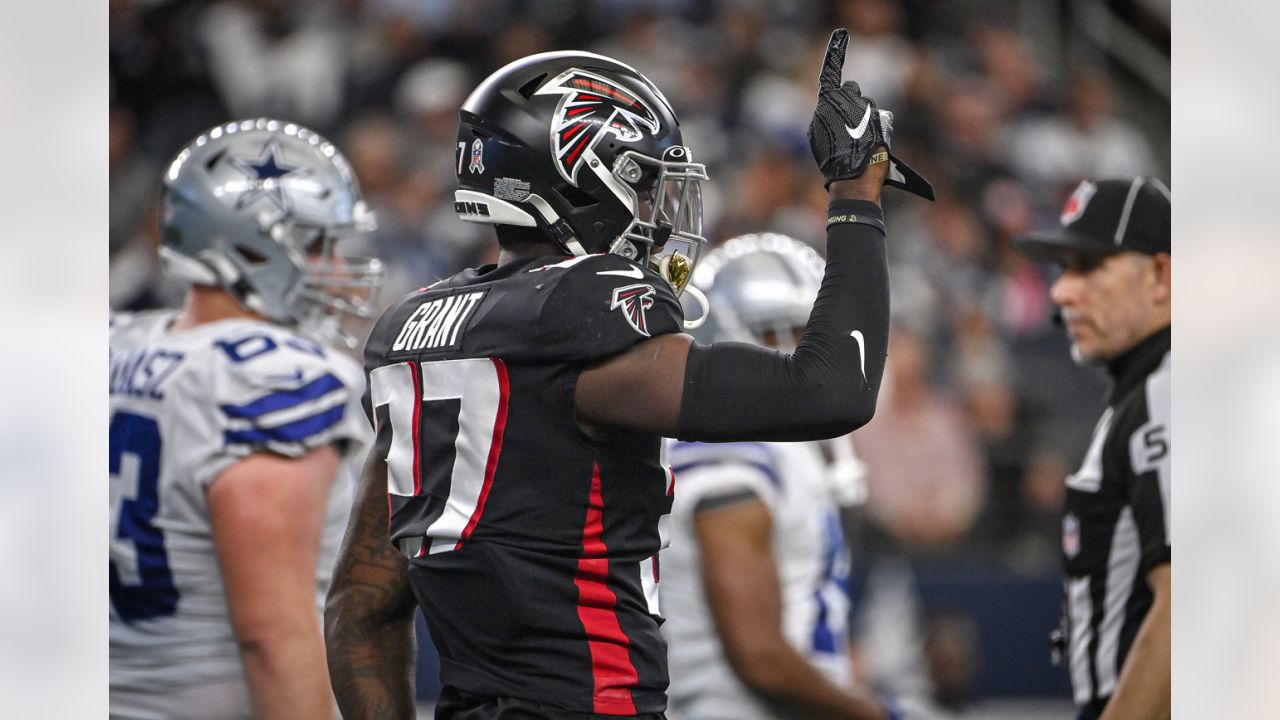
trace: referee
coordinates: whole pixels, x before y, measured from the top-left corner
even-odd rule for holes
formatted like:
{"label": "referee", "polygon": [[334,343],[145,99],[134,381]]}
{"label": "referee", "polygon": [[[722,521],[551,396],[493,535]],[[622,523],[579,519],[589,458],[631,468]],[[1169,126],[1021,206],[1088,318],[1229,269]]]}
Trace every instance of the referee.
{"label": "referee", "polygon": [[1167,187],[1152,177],[1080,183],[1065,204],[1058,233],[1019,238],[1014,247],[1035,261],[1056,263],[1063,271],[1050,290],[1070,338],[1072,358],[1079,364],[1105,366],[1115,383],[1080,469],[1068,477],[1062,540],[1065,569],[1067,655],[1076,704],[1083,719],[1140,720],[1170,717],[1171,553],[1169,528],[1171,468],[1170,355],[1171,321],[1170,193]]}

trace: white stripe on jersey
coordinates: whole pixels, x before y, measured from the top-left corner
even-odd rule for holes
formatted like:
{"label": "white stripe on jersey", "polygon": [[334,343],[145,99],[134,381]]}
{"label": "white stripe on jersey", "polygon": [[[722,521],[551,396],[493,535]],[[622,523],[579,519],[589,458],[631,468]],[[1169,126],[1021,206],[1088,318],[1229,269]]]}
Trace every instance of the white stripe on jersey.
{"label": "white stripe on jersey", "polygon": [[352,392],[343,385],[313,400],[272,411],[253,418],[229,417],[227,430],[232,431],[248,430],[254,428],[273,428],[304,419],[343,403]]}
{"label": "white stripe on jersey", "polygon": [[1092,611],[1092,602],[1090,592],[1091,583],[1088,577],[1068,578],[1067,589],[1071,639],[1069,664],[1074,692],[1073,699],[1077,705],[1086,703],[1091,699],[1092,691],[1089,657],[1089,641],[1092,635],[1091,621]]}
{"label": "white stripe on jersey", "polygon": [[1075,473],[1067,476],[1065,482],[1068,487],[1085,492],[1096,493],[1101,488],[1103,471],[1102,464],[1102,454],[1105,441],[1109,433],[1114,408],[1108,407],[1099,420],[1094,430],[1089,448],[1079,470]]}
{"label": "white stripe on jersey", "polygon": [[1141,554],[1140,542],[1137,527],[1130,507],[1125,505],[1114,530],[1106,577],[1105,604],[1099,639],[1097,659],[1098,695],[1105,697],[1111,695],[1114,691],[1118,675],[1116,664],[1121,633],[1126,615],[1125,608],[1137,575]]}

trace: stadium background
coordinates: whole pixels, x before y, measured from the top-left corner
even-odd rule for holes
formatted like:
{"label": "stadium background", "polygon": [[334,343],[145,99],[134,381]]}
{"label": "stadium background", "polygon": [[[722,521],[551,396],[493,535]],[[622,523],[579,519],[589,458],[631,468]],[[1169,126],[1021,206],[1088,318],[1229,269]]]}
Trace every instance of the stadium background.
{"label": "stadium background", "polygon": [[[113,0],[110,5],[110,303],[115,310],[173,305],[182,289],[164,280],[155,256],[159,170],[177,148],[207,126],[236,116],[273,115],[308,123],[336,141],[352,161],[380,224],[365,248],[391,267],[382,302],[467,266],[490,261],[495,251],[490,229],[459,222],[451,211],[457,107],[475,82],[511,59],[542,50],[580,48],[608,54],[636,66],[663,89],[679,113],[687,142],[713,178],[706,192],[708,234],[715,243],[745,231],[784,231],[822,250],[825,197],[805,139],[821,52],[831,28],[843,24],[853,33],[845,74],[898,117],[894,148],[934,183],[940,200],[932,205],[889,191],[894,324],[889,373],[876,419],[854,441],[869,470],[871,503],[849,518],[854,543],[862,666],[903,693],[932,687],[937,699],[967,716],[1032,712],[1021,700],[1066,700],[1066,674],[1048,663],[1046,636],[1058,615],[1057,514],[1062,479],[1081,455],[1106,387],[1101,374],[1072,366],[1046,297],[1051,275],[1010,253],[1010,238],[1055,223],[1061,201],[1079,178],[1146,173],[1169,179],[1169,5],[1161,0],[1059,2],[878,0],[745,2],[702,0],[549,0],[540,2],[372,0]],[[429,652],[419,667],[424,700],[435,690]],[[1067,717],[1059,705],[1038,703],[1052,717]]]}

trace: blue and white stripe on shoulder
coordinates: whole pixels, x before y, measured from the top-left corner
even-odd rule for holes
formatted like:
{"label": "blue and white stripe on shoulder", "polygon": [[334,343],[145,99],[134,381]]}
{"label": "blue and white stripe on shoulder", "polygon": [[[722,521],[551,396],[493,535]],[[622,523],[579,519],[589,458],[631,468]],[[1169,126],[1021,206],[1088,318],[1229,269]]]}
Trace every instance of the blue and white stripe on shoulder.
{"label": "blue and white stripe on shoulder", "polygon": [[765,443],[753,442],[706,443],[677,441],[671,443],[668,448],[668,462],[676,475],[686,471],[718,465],[731,464],[745,465],[755,468],[765,476],[773,487],[780,489],[782,484],[779,462],[776,452]]}
{"label": "blue and white stripe on shoulder", "polygon": [[348,395],[345,385],[330,371],[304,382],[299,370],[297,386],[271,390],[248,402],[240,404],[223,404],[219,406],[228,421],[223,434],[224,445],[260,447],[278,451],[299,451],[298,445],[314,448],[345,418]]}

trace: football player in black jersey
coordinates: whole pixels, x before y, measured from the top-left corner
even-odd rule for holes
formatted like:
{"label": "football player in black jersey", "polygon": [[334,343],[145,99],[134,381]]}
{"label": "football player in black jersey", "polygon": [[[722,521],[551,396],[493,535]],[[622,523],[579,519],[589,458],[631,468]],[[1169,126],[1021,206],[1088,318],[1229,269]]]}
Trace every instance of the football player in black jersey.
{"label": "football player in black jersey", "polygon": [[[828,49],[809,140],[829,189],[828,258],[823,285],[802,339],[792,354],[732,343],[701,346],[691,342],[679,300],[702,246],[700,184],[707,175],[682,142],[677,117],[659,90],[635,69],[606,57],[580,52],[543,53],[512,62],[483,81],[461,108],[455,208],[463,220],[495,224],[501,251],[498,264],[465,271],[398,300],[379,320],[365,348],[369,413],[377,432],[325,611],[329,666],[336,695],[345,718],[412,718],[413,608],[421,606],[439,652],[443,687],[436,718],[521,718],[664,717],[668,676],[656,591],[659,552],[676,479],[661,459],[661,436],[703,441],[816,439],[846,434],[871,418],[885,362],[889,307],[881,186],[891,183],[931,198],[929,184],[888,152],[892,117],[840,76],[849,34],[838,29]],[[892,717],[870,697],[856,718]]]}

